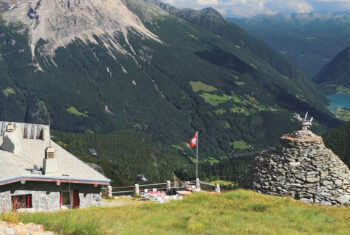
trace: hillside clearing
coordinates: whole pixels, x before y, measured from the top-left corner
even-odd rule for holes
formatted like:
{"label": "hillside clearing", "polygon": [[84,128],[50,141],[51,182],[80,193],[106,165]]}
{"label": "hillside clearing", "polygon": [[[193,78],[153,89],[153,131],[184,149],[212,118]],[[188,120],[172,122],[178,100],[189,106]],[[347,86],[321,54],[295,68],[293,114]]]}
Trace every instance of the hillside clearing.
{"label": "hillside clearing", "polygon": [[156,204],[148,203],[109,208],[94,208],[66,211],[55,213],[13,214],[2,216],[2,220],[9,220],[13,222],[23,221],[25,223],[32,222],[43,224],[46,230],[52,230],[66,234],[350,234],[350,228],[350,208],[327,207],[313,206],[294,201],[293,199],[268,196],[249,191],[238,190],[232,192],[215,195],[204,194],[200,193],[188,197],[181,201],[174,201],[164,204]]}
{"label": "hillside clearing", "polygon": [[67,109],[66,110],[66,111],[72,114],[77,116],[81,116],[88,117],[88,115],[86,115],[86,114],[79,111],[73,106],[71,106]]}

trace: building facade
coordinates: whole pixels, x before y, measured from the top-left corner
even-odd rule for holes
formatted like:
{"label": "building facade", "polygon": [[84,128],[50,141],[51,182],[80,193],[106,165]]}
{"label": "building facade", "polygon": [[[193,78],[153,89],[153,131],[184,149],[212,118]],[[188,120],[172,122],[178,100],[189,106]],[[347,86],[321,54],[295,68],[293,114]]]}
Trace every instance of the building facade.
{"label": "building facade", "polygon": [[56,211],[64,209],[81,208],[101,205],[102,199],[101,189],[103,185],[109,185],[110,180],[84,163],[55,143],[50,140],[50,131],[49,126],[32,124],[0,122],[0,151],[0,213],[22,210],[43,211]]}

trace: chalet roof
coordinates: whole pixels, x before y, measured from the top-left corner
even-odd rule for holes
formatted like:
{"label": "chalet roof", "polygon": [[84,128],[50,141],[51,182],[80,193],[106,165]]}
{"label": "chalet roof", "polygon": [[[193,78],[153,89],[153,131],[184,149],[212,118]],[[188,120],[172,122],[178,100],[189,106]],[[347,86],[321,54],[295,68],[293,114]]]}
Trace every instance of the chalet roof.
{"label": "chalet roof", "polygon": [[[60,175],[55,177],[42,175],[33,173],[33,169],[37,171],[43,167],[43,160],[45,156],[45,150],[48,146],[48,142],[38,139],[21,139],[21,145],[23,150],[23,154],[16,155],[10,152],[0,150],[0,185],[16,182],[23,180],[28,181],[52,181],[94,184],[107,184],[111,181],[98,172],[90,167],[54,142],[51,142],[51,147],[55,149],[55,153],[57,161]],[[0,137],[0,147],[3,141],[3,137]]]}

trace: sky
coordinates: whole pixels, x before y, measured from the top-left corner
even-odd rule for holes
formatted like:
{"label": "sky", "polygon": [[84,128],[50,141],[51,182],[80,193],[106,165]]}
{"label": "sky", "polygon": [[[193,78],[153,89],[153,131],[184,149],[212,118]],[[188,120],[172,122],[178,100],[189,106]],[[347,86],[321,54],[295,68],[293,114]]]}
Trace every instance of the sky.
{"label": "sky", "polygon": [[234,16],[237,17],[250,17],[259,14],[295,13],[305,13],[316,12],[320,13],[337,12],[350,10],[350,0],[161,0],[179,8],[186,8],[201,9],[207,7],[213,7],[226,17]]}

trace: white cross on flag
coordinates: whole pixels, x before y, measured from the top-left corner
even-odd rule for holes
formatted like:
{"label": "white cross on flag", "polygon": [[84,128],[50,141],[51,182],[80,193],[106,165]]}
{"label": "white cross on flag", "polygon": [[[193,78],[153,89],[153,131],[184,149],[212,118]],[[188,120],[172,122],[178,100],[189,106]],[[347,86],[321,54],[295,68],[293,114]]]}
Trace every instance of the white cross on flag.
{"label": "white cross on flag", "polygon": [[196,146],[197,144],[197,132],[190,140],[190,142],[189,140],[190,146],[191,148]]}

